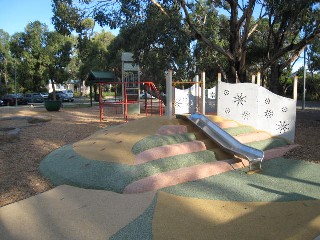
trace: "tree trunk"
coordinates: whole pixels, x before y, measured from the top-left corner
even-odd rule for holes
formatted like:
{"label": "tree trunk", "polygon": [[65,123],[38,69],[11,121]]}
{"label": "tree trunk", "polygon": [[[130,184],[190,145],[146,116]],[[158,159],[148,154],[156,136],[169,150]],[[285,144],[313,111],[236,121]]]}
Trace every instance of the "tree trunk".
{"label": "tree trunk", "polygon": [[57,100],[56,97],[55,84],[53,80],[51,80],[52,89],[53,91],[52,90],[53,96],[53,100],[56,101]]}
{"label": "tree trunk", "polygon": [[280,65],[275,63],[276,64],[271,65],[270,83],[269,90],[274,93],[277,94],[279,94],[280,88],[279,78],[280,74]]}

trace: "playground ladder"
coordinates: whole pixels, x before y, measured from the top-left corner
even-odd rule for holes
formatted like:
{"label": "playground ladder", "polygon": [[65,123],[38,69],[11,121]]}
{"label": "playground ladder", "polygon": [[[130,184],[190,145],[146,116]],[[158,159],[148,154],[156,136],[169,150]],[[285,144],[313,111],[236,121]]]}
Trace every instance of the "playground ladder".
{"label": "playground ladder", "polygon": [[252,165],[259,163],[259,170],[261,167],[262,161],[264,157],[264,152],[241,143],[236,139],[205,116],[202,114],[196,113],[186,117],[200,129],[208,136],[214,141],[226,150],[240,157],[246,158],[249,162],[249,170],[252,171]]}

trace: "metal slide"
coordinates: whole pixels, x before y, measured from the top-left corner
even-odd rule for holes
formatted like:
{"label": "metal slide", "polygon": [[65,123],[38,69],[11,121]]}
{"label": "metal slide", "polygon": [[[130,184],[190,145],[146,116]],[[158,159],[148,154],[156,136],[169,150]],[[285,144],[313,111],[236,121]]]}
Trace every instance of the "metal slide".
{"label": "metal slide", "polygon": [[259,169],[261,169],[261,164],[264,157],[264,152],[241,143],[236,139],[209,119],[202,114],[196,113],[186,117],[206,134],[214,141],[226,150],[240,157],[245,158],[249,161],[249,170],[252,170],[252,165],[258,163],[259,163]]}

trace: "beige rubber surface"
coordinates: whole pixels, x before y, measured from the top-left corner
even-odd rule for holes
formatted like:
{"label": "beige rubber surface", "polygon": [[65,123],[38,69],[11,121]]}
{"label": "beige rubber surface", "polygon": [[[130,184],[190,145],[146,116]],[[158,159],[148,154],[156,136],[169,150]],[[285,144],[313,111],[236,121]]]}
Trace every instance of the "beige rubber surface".
{"label": "beige rubber surface", "polygon": [[320,226],[320,200],[310,201],[272,202],[240,202],[209,200],[183,197],[161,192],[160,191],[157,204],[153,219],[153,235],[155,240],[168,239],[182,239],[187,240],[202,239],[206,239],[210,240],[215,239],[223,240],[236,239],[300,239],[313,239],[319,234]]}

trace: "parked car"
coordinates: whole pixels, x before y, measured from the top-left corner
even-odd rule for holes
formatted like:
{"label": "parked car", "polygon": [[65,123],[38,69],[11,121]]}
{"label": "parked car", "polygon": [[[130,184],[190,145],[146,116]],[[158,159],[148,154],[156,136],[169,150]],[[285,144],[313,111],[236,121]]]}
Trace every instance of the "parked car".
{"label": "parked car", "polygon": [[[73,102],[74,100],[74,98],[69,96],[61,91],[56,91],[56,99],[59,100],[63,101],[64,102]],[[52,92],[50,93],[49,94],[48,99],[53,99],[53,92]]]}
{"label": "parked car", "polygon": [[27,103],[28,102],[24,99],[22,94],[16,93],[18,94],[6,94],[1,97],[1,99],[4,103],[4,105],[15,106],[17,101],[17,105],[26,105]]}
{"label": "parked car", "polygon": [[3,101],[3,100],[0,99],[0,106],[4,106],[5,105]]}
{"label": "parked car", "polygon": [[62,92],[73,98],[74,96],[74,94],[72,90],[63,90]]}
{"label": "parked car", "polygon": [[48,99],[49,94],[47,93],[43,93],[45,92],[39,94],[41,95],[43,99]]}
{"label": "parked car", "polygon": [[23,98],[28,102],[26,103],[41,103],[45,100],[44,99],[39,93],[26,93]]}
{"label": "parked car", "polygon": [[146,99],[144,98],[150,99],[151,98],[155,98],[155,97],[148,93],[141,93],[140,95],[140,99]]}

